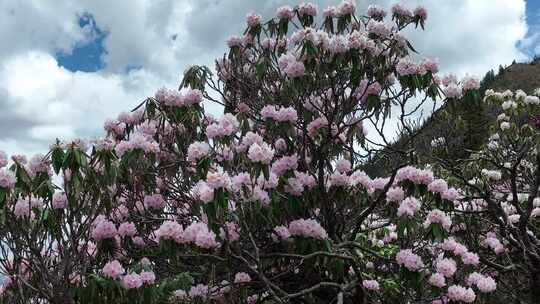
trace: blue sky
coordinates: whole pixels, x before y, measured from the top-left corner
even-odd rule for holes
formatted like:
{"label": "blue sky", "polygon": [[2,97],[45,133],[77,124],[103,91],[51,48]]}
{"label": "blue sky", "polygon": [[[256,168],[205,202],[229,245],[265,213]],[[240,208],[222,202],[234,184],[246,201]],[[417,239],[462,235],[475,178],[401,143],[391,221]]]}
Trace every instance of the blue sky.
{"label": "blue sky", "polygon": [[78,44],[68,53],[60,51],[55,54],[57,60],[59,65],[71,71],[95,72],[105,67],[103,57],[107,53],[103,44],[106,37],[107,33],[100,28],[91,14],[86,13],[78,17],[78,25],[81,29],[85,29],[91,32],[92,39],[88,42],[83,42]]}
{"label": "blue sky", "polygon": [[526,19],[528,26],[528,30],[526,40],[530,39],[530,41],[526,41],[523,51],[529,56],[532,57],[539,54],[540,52],[540,0],[528,0],[526,3]]}
{"label": "blue sky", "polygon": [[[0,1],[0,37],[9,43],[0,44],[0,109],[0,149],[10,153],[44,153],[56,138],[68,140],[75,138],[93,139],[103,135],[103,122],[108,118],[113,118],[123,111],[128,111],[161,87],[176,88],[186,67],[192,64],[213,66],[214,59],[222,56],[226,48],[225,42],[229,35],[241,33],[244,29],[246,13],[254,10],[268,19],[273,16],[277,7],[286,4],[293,6],[302,0],[275,0],[269,1],[231,0],[73,0],[61,5],[52,0]],[[420,3],[426,6],[429,15],[425,32],[412,31],[407,35],[417,50],[424,56],[439,59],[442,73],[483,76],[489,69],[497,69],[499,65],[509,65],[513,60],[524,61],[540,49],[540,0],[529,1],[519,0],[399,0],[404,5],[413,8]],[[397,0],[357,0],[358,11],[364,11],[368,4],[378,4],[389,9]],[[313,0],[322,9],[329,5],[338,5],[340,0]]]}
{"label": "blue sky", "polygon": [[[96,72],[106,67],[103,58],[106,54],[106,50],[104,46],[104,41],[108,33],[99,27],[92,14],[84,13],[78,19],[78,25],[82,28],[89,28],[93,33],[93,39],[88,42],[79,43],[68,53],[59,51],[55,53],[55,57],[59,65],[71,71]],[[528,27],[525,41],[519,41],[517,45],[530,59],[540,52],[540,0],[528,0],[526,3],[526,20]],[[126,66],[125,72],[128,72],[133,69],[137,69],[143,66],[135,64]]]}

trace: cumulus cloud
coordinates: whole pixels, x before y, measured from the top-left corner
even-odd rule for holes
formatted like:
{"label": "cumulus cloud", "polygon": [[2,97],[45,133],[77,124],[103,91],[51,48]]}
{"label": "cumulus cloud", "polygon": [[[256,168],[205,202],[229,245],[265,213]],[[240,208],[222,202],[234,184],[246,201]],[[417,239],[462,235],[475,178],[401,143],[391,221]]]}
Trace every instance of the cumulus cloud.
{"label": "cumulus cloud", "polygon": [[[7,131],[0,133],[0,149],[27,153],[45,150],[53,138],[92,137],[100,135],[102,123],[106,117],[113,117],[121,111],[129,110],[161,86],[176,87],[187,64],[204,64],[213,66],[213,59],[222,55],[225,50],[225,41],[229,35],[243,32],[245,14],[254,9],[266,18],[272,17],[277,7],[284,4],[295,5],[299,1],[275,0],[270,1],[224,0],[135,0],[129,1],[81,0],[60,6],[54,1],[0,1],[0,37],[9,42],[0,45],[0,104],[3,110],[0,114],[0,129]],[[419,53],[432,57],[438,57],[443,71],[481,76],[489,69],[524,57],[515,44],[524,38],[527,28],[525,20],[525,1],[490,0],[420,1],[409,0],[403,3],[412,7],[421,2],[429,11],[428,25],[425,32],[411,31],[410,36]],[[103,42],[106,53],[102,54],[105,69],[91,73],[67,70],[59,66],[55,56],[58,52],[69,53],[78,45],[90,43],[93,37],[91,29],[79,27],[78,20],[84,14],[91,14],[100,29],[107,33]],[[320,9],[339,2],[325,0],[318,2]],[[397,1],[381,0],[372,2],[388,7]],[[367,8],[366,2],[358,0],[360,12]]]}

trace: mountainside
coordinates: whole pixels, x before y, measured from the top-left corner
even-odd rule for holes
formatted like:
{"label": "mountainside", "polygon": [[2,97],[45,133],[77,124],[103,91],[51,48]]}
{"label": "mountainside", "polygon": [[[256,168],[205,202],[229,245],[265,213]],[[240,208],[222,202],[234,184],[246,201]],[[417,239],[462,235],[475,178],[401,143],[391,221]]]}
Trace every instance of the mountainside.
{"label": "mountainside", "polygon": [[[487,141],[489,134],[489,127],[495,120],[499,110],[487,107],[482,102],[472,104],[464,99],[455,102],[445,104],[419,126],[420,134],[413,139],[412,149],[407,157],[419,163],[424,163],[421,159],[431,154],[432,150],[431,141],[435,138],[444,138],[446,149],[445,153],[448,159],[453,160],[467,157],[471,150],[475,150]],[[528,63],[513,63],[507,67],[500,66],[497,74],[492,70],[488,71],[481,82],[480,94],[482,97],[487,89],[498,91],[510,90],[514,91],[520,89],[531,95],[540,85],[540,56]],[[399,164],[404,157],[388,157],[377,155],[365,169],[367,173],[376,176],[387,173],[383,168],[391,168]],[[395,142],[395,147],[401,149],[407,140],[407,136],[403,136]],[[463,102],[468,102],[467,107],[463,106]],[[463,119],[456,119],[458,115]]]}

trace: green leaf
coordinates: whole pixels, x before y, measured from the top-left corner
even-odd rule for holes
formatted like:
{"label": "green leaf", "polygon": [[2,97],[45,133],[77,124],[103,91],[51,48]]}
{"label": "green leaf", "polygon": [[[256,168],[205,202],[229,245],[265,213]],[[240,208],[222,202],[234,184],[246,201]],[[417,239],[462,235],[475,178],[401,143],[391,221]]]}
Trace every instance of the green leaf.
{"label": "green leaf", "polygon": [[53,168],[57,175],[62,167],[64,159],[64,152],[60,147],[56,147],[52,152],[51,156]]}

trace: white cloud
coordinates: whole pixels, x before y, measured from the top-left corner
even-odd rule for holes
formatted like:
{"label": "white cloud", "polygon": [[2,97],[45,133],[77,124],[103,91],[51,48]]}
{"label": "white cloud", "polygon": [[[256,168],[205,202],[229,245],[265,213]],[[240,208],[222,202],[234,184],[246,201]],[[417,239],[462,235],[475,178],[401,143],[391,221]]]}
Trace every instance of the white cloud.
{"label": "white cloud", "polygon": [[[0,149],[27,153],[45,149],[54,137],[97,136],[106,117],[113,117],[120,111],[129,110],[146,96],[151,95],[160,86],[176,87],[187,64],[205,64],[213,67],[213,59],[225,52],[225,39],[231,34],[241,32],[244,26],[244,15],[253,9],[270,18],[277,7],[286,3],[293,5],[299,1],[197,0],[129,0],[118,1],[98,0],[82,0],[59,6],[56,1],[0,1],[0,37],[9,42],[0,45],[0,105],[3,109],[0,118],[1,129],[9,124],[10,130],[0,135]],[[430,10],[426,32],[411,32],[413,43],[421,54],[439,58],[443,71],[482,76],[487,70],[523,57],[515,45],[523,38],[527,29],[524,17],[526,3],[521,0],[466,0],[444,1],[434,0],[416,1],[405,1],[411,8],[420,2]],[[57,51],[70,52],[76,44],[85,43],[92,34],[78,26],[78,16],[84,13],[93,15],[98,26],[108,34],[104,42],[106,69],[95,73],[72,72],[58,66],[54,56]],[[338,5],[337,1],[318,1],[320,9],[329,4]],[[383,0],[376,2],[388,7],[395,1]],[[126,68],[134,66],[143,67],[125,74]],[[359,10],[365,10],[367,4],[362,1]]]}

